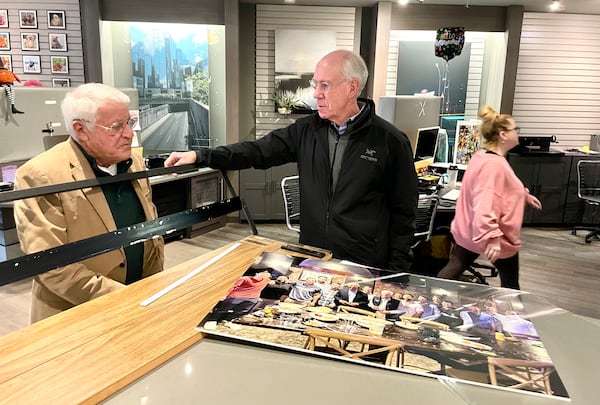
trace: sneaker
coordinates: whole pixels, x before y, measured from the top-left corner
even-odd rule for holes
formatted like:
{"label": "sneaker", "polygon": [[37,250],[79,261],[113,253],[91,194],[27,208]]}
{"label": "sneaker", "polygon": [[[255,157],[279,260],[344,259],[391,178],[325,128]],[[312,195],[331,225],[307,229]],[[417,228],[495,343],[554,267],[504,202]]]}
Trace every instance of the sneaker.
{"label": "sneaker", "polygon": [[204,329],[211,330],[216,330],[217,328],[217,322],[215,321],[208,321],[203,325]]}
{"label": "sneaker", "polygon": [[228,321],[224,322],[224,326],[228,327],[233,330],[237,330],[241,329],[241,326],[237,324],[230,322],[226,322]]}

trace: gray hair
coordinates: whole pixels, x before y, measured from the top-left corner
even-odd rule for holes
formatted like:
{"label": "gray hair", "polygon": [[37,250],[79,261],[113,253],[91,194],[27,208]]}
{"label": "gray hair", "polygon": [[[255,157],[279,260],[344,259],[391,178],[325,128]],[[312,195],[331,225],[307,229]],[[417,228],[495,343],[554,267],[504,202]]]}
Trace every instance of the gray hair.
{"label": "gray hair", "polygon": [[345,62],[342,71],[342,73],[345,79],[349,80],[356,79],[359,83],[359,94],[361,93],[365,86],[368,76],[368,69],[365,62],[361,56],[350,51],[342,51],[344,55]]}
{"label": "gray hair", "polygon": [[66,128],[73,139],[78,139],[72,125],[73,121],[78,120],[83,120],[88,128],[95,125],[97,112],[99,108],[110,102],[128,104],[130,100],[129,96],[118,90],[113,87],[99,83],[88,83],[79,86],[75,89],[67,93],[61,105],[61,108]]}

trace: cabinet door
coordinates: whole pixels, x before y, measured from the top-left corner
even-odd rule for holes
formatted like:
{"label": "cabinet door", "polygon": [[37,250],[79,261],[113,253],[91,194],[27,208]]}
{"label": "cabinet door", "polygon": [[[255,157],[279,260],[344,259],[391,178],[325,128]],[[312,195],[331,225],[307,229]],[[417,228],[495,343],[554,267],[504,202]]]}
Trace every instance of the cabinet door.
{"label": "cabinet door", "polygon": [[534,194],[539,198],[542,203],[542,211],[526,208],[534,213],[532,223],[543,224],[562,224],[566,200],[570,169],[570,159],[562,156],[537,157],[537,172],[538,176],[536,188]]}
{"label": "cabinet door", "polygon": [[[530,157],[524,157],[514,154],[509,154],[509,162],[515,173],[532,194],[536,195],[539,199],[539,195],[534,192],[537,184],[538,170],[538,165],[534,158]],[[533,222],[533,210],[527,207],[524,214],[523,223],[528,224]]]}
{"label": "cabinet door", "polygon": [[240,185],[240,197],[243,198],[254,220],[265,220],[270,219],[270,186],[270,170],[245,169],[240,171],[239,177]]}
{"label": "cabinet door", "polygon": [[566,225],[575,225],[580,223],[585,209],[585,204],[582,200],[578,198],[578,187],[577,162],[583,157],[575,156],[571,158],[569,179],[567,187],[567,195],[563,220]]}
{"label": "cabinet door", "polygon": [[284,165],[265,170],[249,169],[240,171],[240,196],[244,199],[251,214],[254,220],[263,221],[275,220],[280,221],[285,220],[285,210],[281,188],[281,178],[297,174],[297,165],[294,163]]}
{"label": "cabinet door", "polygon": [[525,210],[523,224],[552,224],[557,225],[562,224],[567,194],[567,186],[569,181],[570,165],[570,158],[563,156],[522,156],[515,154],[509,154],[509,161],[515,172],[532,194],[540,200],[543,208],[539,211],[527,206]]}

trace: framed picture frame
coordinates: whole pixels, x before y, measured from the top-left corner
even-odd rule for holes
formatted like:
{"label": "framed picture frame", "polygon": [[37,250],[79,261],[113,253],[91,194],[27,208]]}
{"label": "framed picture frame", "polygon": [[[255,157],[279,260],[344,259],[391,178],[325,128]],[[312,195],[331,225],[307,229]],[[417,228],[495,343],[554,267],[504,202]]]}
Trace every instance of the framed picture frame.
{"label": "framed picture frame", "polygon": [[60,74],[69,73],[68,58],[69,57],[63,56],[50,56],[50,58],[51,70],[52,74]]}
{"label": "framed picture frame", "polygon": [[54,10],[47,11],[48,25],[48,29],[66,29],[65,12],[66,11]]}
{"label": "framed picture frame", "polygon": [[0,66],[2,66],[8,70],[12,71],[12,56],[9,54],[0,54]]}
{"label": "framed picture frame", "polygon": [[24,55],[23,58],[23,72],[29,74],[37,74],[41,73],[41,67],[40,56],[34,55]]}
{"label": "framed picture frame", "polygon": [[473,120],[469,121],[457,121],[457,126],[455,138],[454,156],[453,163],[456,164],[462,164],[467,165],[475,153],[480,149],[481,145],[480,137],[478,128],[480,123],[478,120]]}
{"label": "framed picture frame", "polygon": [[19,18],[20,28],[34,28],[32,29],[38,28],[37,14],[36,10],[19,10]]}
{"label": "framed picture frame", "polygon": [[50,51],[67,51],[67,35],[63,33],[50,33],[49,36],[49,47]]}
{"label": "framed picture frame", "polygon": [[52,81],[52,86],[55,87],[70,87],[70,79],[68,78],[53,78]]}
{"label": "framed picture frame", "polygon": [[9,50],[11,49],[10,44],[10,34],[7,32],[0,32],[0,50]]}
{"label": "framed picture frame", "polygon": [[0,28],[8,28],[8,10],[6,9],[0,9]]}
{"label": "framed picture frame", "polygon": [[39,37],[38,33],[26,32],[21,32],[21,43],[23,51],[39,51]]}

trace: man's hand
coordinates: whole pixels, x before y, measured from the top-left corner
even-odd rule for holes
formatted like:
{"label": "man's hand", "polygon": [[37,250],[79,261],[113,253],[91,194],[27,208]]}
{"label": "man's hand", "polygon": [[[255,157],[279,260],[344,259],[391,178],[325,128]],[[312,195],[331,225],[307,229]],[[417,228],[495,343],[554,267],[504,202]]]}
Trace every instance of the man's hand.
{"label": "man's hand", "polygon": [[165,167],[178,166],[190,164],[194,164],[196,161],[196,153],[193,151],[186,152],[172,152],[169,157],[165,160],[164,165]]}

